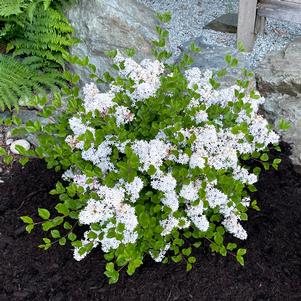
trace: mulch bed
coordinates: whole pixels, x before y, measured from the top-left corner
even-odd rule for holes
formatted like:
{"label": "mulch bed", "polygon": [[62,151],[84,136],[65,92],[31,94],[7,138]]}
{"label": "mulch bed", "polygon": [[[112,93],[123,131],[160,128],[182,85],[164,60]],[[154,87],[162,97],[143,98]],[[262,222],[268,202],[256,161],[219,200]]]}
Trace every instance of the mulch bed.
{"label": "mulch bed", "polygon": [[57,301],[74,300],[78,301],[105,300],[147,300],[182,300],[241,300],[301,300],[301,176],[295,173],[287,155],[282,154],[283,161],[278,172],[274,171],[266,172],[261,178],[257,186],[259,190],[256,196],[258,203],[262,210],[258,212],[250,210],[249,220],[246,225],[249,235],[248,241],[239,244],[249,250],[245,258],[245,266],[241,267],[232,256],[224,257],[210,253],[207,247],[198,251],[198,262],[190,272],[186,273],[184,264],[158,264],[147,258],[145,263],[134,276],[130,277],[123,273],[118,284],[109,286],[103,273],[105,264],[100,252],[94,251],[81,262],[76,262],[72,256],[72,250],[65,247],[55,246],[46,252],[36,247],[41,241],[43,233],[37,230],[29,236],[24,230],[23,224],[18,217],[24,215],[34,215],[38,207],[50,208],[56,199],[48,194],[59,176],[52,171],[47,170],[42,161],[33,161],[23,168],[15,164],[9,174],[2,177],[6,182],[0,185],[0,300],[46,300]]}

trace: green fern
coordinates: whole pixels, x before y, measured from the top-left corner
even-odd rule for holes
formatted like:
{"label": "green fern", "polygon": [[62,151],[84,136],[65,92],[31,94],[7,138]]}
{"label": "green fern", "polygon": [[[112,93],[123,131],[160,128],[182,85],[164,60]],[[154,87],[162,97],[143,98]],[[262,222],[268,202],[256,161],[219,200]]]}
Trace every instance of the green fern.
{"label": "green fern", "polygon": [[5,17],[13,15],[17,15],[21,13],[22,13],[22,9],[26,7],[28,5],[23,1],[25,0],[1,0],[0,3],[0,16]]}
{"label": "green fern", "polygon": [[36,58],[34,62],[33,57],[31,62],[27,61],[27,63],[32,63],[30,67],[24,63],[20,62],[9,56],[0,55],[0,108],[3,112],[6,107],[10,109],[13,107],[18,107],[18,103],[20,99],[29,99],[35,94],[45,93],[45,91],[50,90],[54,91],[59,87],[64,87],[66,84],[59,72],[54,72],[52,69],[51,72],[42,72],[38,71],[40,58]]}
{"label": "green fern", "polygon": [[64,65],[63,55],[68,53],[67,48],[75,43],[75,39],[71,37],[73,30],[65,16],[61,13],[50,7],[45,10],[43,6],[40,5],[40,7],[35,9],[35,13],[31,21],[29,17],[25,18],[24,27],[19,27],[15,38],[8,44],[7,51],[13,50],[13,56],[31,56],[40,57],[47,61],[52,61],[63,67]]}
{"label": "green fern", "polygon": [[10,109],[14,106],[18,106],[19,99],[23,97],[29,98],[34,94],[45,92],[45,89],[52,90],[65,85],[66,83],[62,77],[61,72],[64,67],[64,55],[68,53],[68,47],[74,44],[76,41],[72,36],[73,30],[63,12],[63,8],[65,4],[69,4],[77,0],[0,0],[0,45],[2,50],[6,44],[6,51],[11,54],[17,59],[10,58],[6,56],[0,55],[0,109],[4,110],[6,107]]}

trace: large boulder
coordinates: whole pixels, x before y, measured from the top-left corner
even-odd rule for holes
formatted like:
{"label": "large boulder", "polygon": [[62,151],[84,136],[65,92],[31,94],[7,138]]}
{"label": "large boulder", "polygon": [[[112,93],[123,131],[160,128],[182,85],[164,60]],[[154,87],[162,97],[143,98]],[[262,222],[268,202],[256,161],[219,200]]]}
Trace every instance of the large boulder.
{"label": "large boulder", "polygon": [[265,58],[260,64],[256,71],[256,78],[259,90],[266,95],[272,93],[277,93],[286,94],[290,95],[295,96],[301,92],[301,37],[298,37],[293,41],[283,50],[269,54]]}
{"label": "large boulder", "polygon": [[289,44],[284,50],[269,54],[255,71],[258,90],[267,98],[263,108],[268,119],[276,125],[278,124],[279,120],[283,118],[291,123],[291,128],[286,132],[282,133],[282,140],[292,145],[292,153],[291,158],[296,167],[296,171],[301,172],[301,71],[301,37],[298,37]]}
{"label": "large boulder", "polygon": [[296,171],[301,172],[301,94],[297,96],[297,97],[285,94],[274,93],[267,96],[264,106],[265,115],[270,122],[277,128],[279,123],[280,119],[284,119],[291,123],[291,128],[287,131],[281,132],[282,140],[290,144],[292,148],[291,160],[295,166]]}
{"label": "large boulder", "polygon": [[[110,71],[111,61],[105,57],[105,52],[114,49],[136,48],[137,52],[137,59],[151,58],[151,40],[156,39],[155,27],[157,23],[154,12],[142,4],[134,0],[79,0],[78,3],[70,7],[66,13],[75,31],[75,35],[82,41],[71,48],[71,53],[80,57],[88,56],[91,63],[96,66],[100,75],[105,71]],[[82,76],[86,75],[80,67],[72,66],[73,70]]]}
{"label": "large boulder", "polygon": [[[228,74],[222,78],[219,79],[219,82],[224,86],[230,86],[236,84],[236,80],[242,78],[241,69],[244,68],[250,69],[246,54],[240,52],[232,47],[225,46],[209,45],[204,42],[202,37],[199,37],[185,43],[181,47],[182,53],[188,53],[194,60],[193,67],[198,67],[203,70],[207,69],[217,71],[227,67]],[[229,54],[238,59],[238,66],[235,68],[229,68],[225,58],[227,54]],[[193,42],[202,50],[198,53],[194,53],[189,50],[192,42]],[[179,61],[183,55],[181,54],[178,59]]]}

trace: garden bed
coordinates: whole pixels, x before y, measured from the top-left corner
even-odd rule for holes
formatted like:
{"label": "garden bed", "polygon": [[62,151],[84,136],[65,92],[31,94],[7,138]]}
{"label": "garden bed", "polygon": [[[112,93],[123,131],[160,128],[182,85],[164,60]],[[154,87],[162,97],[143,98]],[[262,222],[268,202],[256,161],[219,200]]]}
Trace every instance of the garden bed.
{"label": "garden bed", "polygon": [[37,229],[34,235],[28,235],[24,229],[24,225],[18,217],[24,215],[33,215],[38,207],[51,207],[51,201],[55,205],[54,197],[47,194],[60,176],[47,169],[42,161],[32,161],[23,169],[15,163],[8,174],[2,176],[4,183],[0,185],[0,219],[1,223],[0,238],[0,300],[90,300],[241,300],[301,300],[301,250],[300,246],[301,234],[301,176],[295,173],[287,155],[282,154],[283,162],[278,171],[270,171],[265,173],[257,184],[258,190],[256,196],[261,212],[250,210],[249,221],[244,225],[250,237],[244,242],[239,242],[240,246],[246,247],[248,252],[245,258],[245,266],[241,267],[231,255],[225,258],[220,255],[212,255],[208,248],[200,249],[197,262],[192,271],[185,273],[185,264],[158,264],[147,258],[145,263],[132,278],[121,272],[120,281],[115,285],[108,285],[107,279],[103,274],[105,263],[97,249],[81,262],[76,262],[73,258],[71,249],[55,246],[46,252],[37,248],[44,234]]}

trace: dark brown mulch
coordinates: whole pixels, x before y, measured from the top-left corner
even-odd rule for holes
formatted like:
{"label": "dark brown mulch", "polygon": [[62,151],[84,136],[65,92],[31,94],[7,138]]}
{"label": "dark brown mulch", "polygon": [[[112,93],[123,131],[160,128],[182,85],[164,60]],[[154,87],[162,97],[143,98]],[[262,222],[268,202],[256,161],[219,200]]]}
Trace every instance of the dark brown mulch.
{"label": "dark brown mulch", "polygon": [[72,257],[72,251],[62,247],[54,247],[46,252],[36,248],[42,237],[41,231],[35,231],[33,236],[26,234],[18,217],[22,215],[33,215],[38,207],[48,207],[55,203],[55,198],[47,194],[59,176],[46,169],[42,161],[33,161],[24,169],[15,165],[9,176],[5,176],[5,183],[0,185],[0,300],[46,300],[57,301],[74,300],[78,301],[93,300],[182,300],[288,300],[301,300],[301,223],[301,176],[295,173],[286,155],[282,155],[283,159],[279,172],[271,171],[264,174],[258,184],[257,200],[263,211],[259,212],[251,211],[247,225],[249,239],[241,245],[247,247],[246,263],[243,268],[230,256],[226,258],[219,255],[211,255],[207,248],[199,251],[198,262],[191,272],[186,273],[184,265],[168,264],[170,265],[157,264],[148,259],[135,275],[130,277],[122,273],[119,284],[110,286],[103,275],[104,267],[104,260],[99,252],[92,252],[83,262],[76,262]]}

